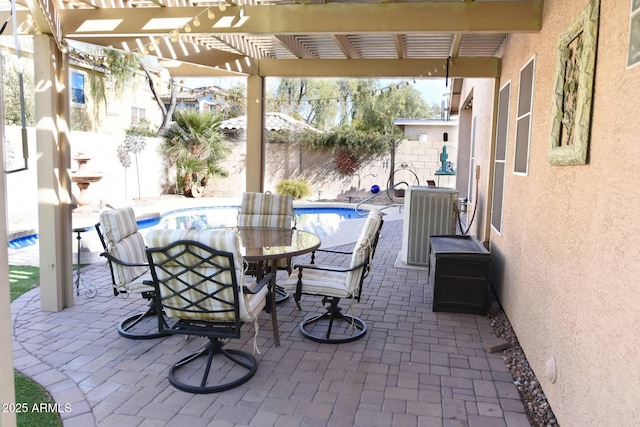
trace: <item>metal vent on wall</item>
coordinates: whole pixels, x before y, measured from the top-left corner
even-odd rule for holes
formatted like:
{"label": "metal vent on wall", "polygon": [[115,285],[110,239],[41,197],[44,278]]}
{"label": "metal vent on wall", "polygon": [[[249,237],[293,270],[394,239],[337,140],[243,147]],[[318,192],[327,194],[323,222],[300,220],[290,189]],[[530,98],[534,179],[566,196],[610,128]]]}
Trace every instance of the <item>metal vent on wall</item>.
{"label": "metal vent on wall", "polygon": [[447,188],[414,186],[408,188],[405,198],[401,260],[408,265],[429,266],[430,244],[430,235],[438,235],[455,234],[456,227],[454,206],[458,198],[458,192],[454,189]]}

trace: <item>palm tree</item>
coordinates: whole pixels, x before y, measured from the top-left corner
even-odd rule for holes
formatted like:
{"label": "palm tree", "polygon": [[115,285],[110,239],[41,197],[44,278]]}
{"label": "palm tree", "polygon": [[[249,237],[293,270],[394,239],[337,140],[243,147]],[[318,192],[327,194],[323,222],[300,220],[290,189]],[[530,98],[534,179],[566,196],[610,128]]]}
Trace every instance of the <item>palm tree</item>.
{"label": "palm tree", "polygon": [[200,197],[210,177],[225,177],[229,174],[220,166],[220,162],[224,161],[230,153],[230,149],[227,145],[225,138],[219,131],[221,118],[210,113],[201,113],[194,111],[176,111],[173,116],[173,123],[161,132],[163,140],[160,146],[160,150],[169,166],[174,166],[176,170],[176,180],[178,191],[189,197]]}

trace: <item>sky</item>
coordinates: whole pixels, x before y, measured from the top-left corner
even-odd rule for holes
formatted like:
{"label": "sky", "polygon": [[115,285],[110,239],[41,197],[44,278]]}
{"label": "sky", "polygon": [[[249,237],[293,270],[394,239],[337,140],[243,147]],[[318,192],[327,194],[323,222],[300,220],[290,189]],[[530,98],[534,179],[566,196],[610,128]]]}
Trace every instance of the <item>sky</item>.
{"label": "sky", "polygon": [[[435,103],[440,105],[444,93],[448,93],[449,88],[445,86],[445,79],[441,78],[422,78],[416,79],[408,78],[406,79],[379,79],[381,88],[391,86],[403,82],[407,82],[421,93],[423,98],[428,105]],[[185,79],[181,86],[188,88],[194,88],[206,86],[218,86],[225,89],[240,83],[245,83],[246,79],[243,77],[221,78],[217,77],[213,78],[195,78]],[[277,79],[273,78],[267,78],[267,89],[270,90],[270,85],[277,84]]]}

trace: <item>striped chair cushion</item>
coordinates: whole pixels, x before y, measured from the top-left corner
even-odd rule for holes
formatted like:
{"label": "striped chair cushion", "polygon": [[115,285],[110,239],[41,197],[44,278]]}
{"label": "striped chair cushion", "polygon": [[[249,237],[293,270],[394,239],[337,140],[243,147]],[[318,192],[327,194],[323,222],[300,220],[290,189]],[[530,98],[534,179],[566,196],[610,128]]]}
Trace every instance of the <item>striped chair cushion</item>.
{"label": "striped chair cushion", "polygon": [[[268,228],[291,229],[295,218],[293,207],[293,198],[288,195],[277,195],[269,193],[244,192],[238,218],[238,227],[255,227]],[[276,264],[277,268],[282,269],[289,269],[289,259],[279,259]]]}
{"label": "striped chair cushion", "polygon": [[[382,220],[382,214],[378,209],[373,209],[369,213],[364,226],[356,243],[352,256],[350,267],[353,267],[365,261],[371,255],[372,247],[376,234],[380,227]],[[346,281],[348,289],[352,295],[357,294],[363,272],[362,268],[355,270],[347,273]]]}
{"label": "striped chair cushion", "polygon": [[[144,239],[140,233],[134,233],[115,243],[108,245],[108,251],[110,255],[122,261],[135,264],[146,264],[148,261],[146,256]],[[112,263],[116,287],[121,291],[132,292],[145,280],[150,280],[147,266],[128,267],[118,263]],[[142,289],[146,291],[151,289]]]}
{"label": "striped chair cushion", "polygon": [[261,215],[280,214],[285,214],[289,215],[293,213],[293,198],[288,195],[277,195],[269,193],[244,192],[240,209],[240,214],[257,214]]}
{"label": "striped chair cushion", "polygon": [[[309,269],[303,269],[303,288],[302,293],[307,294],[343,298],[347,298],[358,295],[358,289],[363,272],[363,267],[356,270],[348,272],[337,272]],[[351,268],[363,262],[370,256],[376,233],[381,225],[382,215],[379,210],[372,210],[366,220],[360,236],[355,246],[350,265]],[[296,291],[298,279],[298,274],[295,273],[290,275],[284,286],[285,290],[292,292]]]}
{"label": "striped chair cushion", "polygon": [[[189,229],[187,230],[152,230],[147,236],[147,241],[150,247],[162,247],[178,240],[188,240],[197,241],[209,247],[233,254],[233,272],[225,272],[215,278],[225,284],[232,284],[232,274],[235,274],[239,289],[240,321],[254,321],[266,303],[267,286],[263,288],[256,294],[247,294],[243,292],[244,278],[244,262],[240,250],[239,238],[236,230],[222,230],[218,229],[206,230]],[[220,292],[219,299],[208,297],[203,300],[203,296],[214,294],[219,291],[219,286],[208,280],[194,289],[185,290],[180,297],[172,297],[162,302],[170,307],[165,307],[165,312],[168,316],[186,319],[199,320],[235,320],[235,315],[232,307],[225,301],[232,301],[232,293],[230,289]],[[194,271],[188,271],[180,275],[181,279],[189,283],[194,283],[206,275],[214,273],[218,270],[211,267],[194,267]],[[175,265],[167,264],[165,269],[156,269],[159,280],[165,280],[169,274],[177,274],[185,270],[176,263]],[[192,255],[183,255],[177,259],[187,265],[193,265],[199,258]],[[178,288],[187,288],[177,280],[172,280],[167,283]],[[161,286],[160,295],[167,295],[167,289]],[[221,258],[217,261],[223,265],[227,261]],[[187,309],[187,311],[171,310],[171,306],[177,309]],[[195,305],[189,307],[194,301],[200,301]],[[218,310],[227,310],[222,312]]]}
{"label": "striped chair cushion", "polygon": [[290,214],[283,215],[277,214],[244,214],[240,213],[238,216],[238,227],[256,227],[269,228],[290,229],[292,226],[292,215]]}
{"label": "striped chair cushion", "polygon": [[[303,274],[303,294],[318,295],[341,298],[349,298],[352,294],[346,285],[346,281],[347,273],[341,272],[337,272],[309,269],[304,269]],[[290,275],[288,279],[284,285],[284,289],[289,292],[295,292],[297,288],[298,274],[295,273]]]}
{"label": "striped chair cushion", "polygon": [[132,234],[138,232],[138,226],[133,208],[129,207],[122,207],[124,208],[112,209],[103,211],[100,215],[100,222],[103,228],[105,237],[108,243],[115,243]]}
{"label": "striped chair cushion", "polygon": [[[107,252],[112,256],[124,262],[135,264],[147,264],[144,239],[139,232],[134,212],[130,206],[122,208],[103,211],[100,216],[100,221],[104,234]],[[142,284],[146,280],[151,280],[147,266],[129,267],[116,263],[112,263],[115,285],[119,292],[140,292],[153,290],[150,286]]]}

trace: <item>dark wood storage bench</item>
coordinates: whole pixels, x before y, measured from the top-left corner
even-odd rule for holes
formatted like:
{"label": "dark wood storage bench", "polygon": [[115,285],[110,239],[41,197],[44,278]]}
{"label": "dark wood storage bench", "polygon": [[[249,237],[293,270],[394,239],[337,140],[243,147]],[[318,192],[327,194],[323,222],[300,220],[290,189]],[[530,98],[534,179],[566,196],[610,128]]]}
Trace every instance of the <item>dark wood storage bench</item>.
{"label": "dark wood storage bench", "polygon": [[490,260],[490,254],[478,240],[472,236],[456,235],[435,235],[430,237],[431,248],[430,255],[429,274],[430,282],[433,286],[433,311],[457,312],[486,315],[488,308],[488,295]]}

